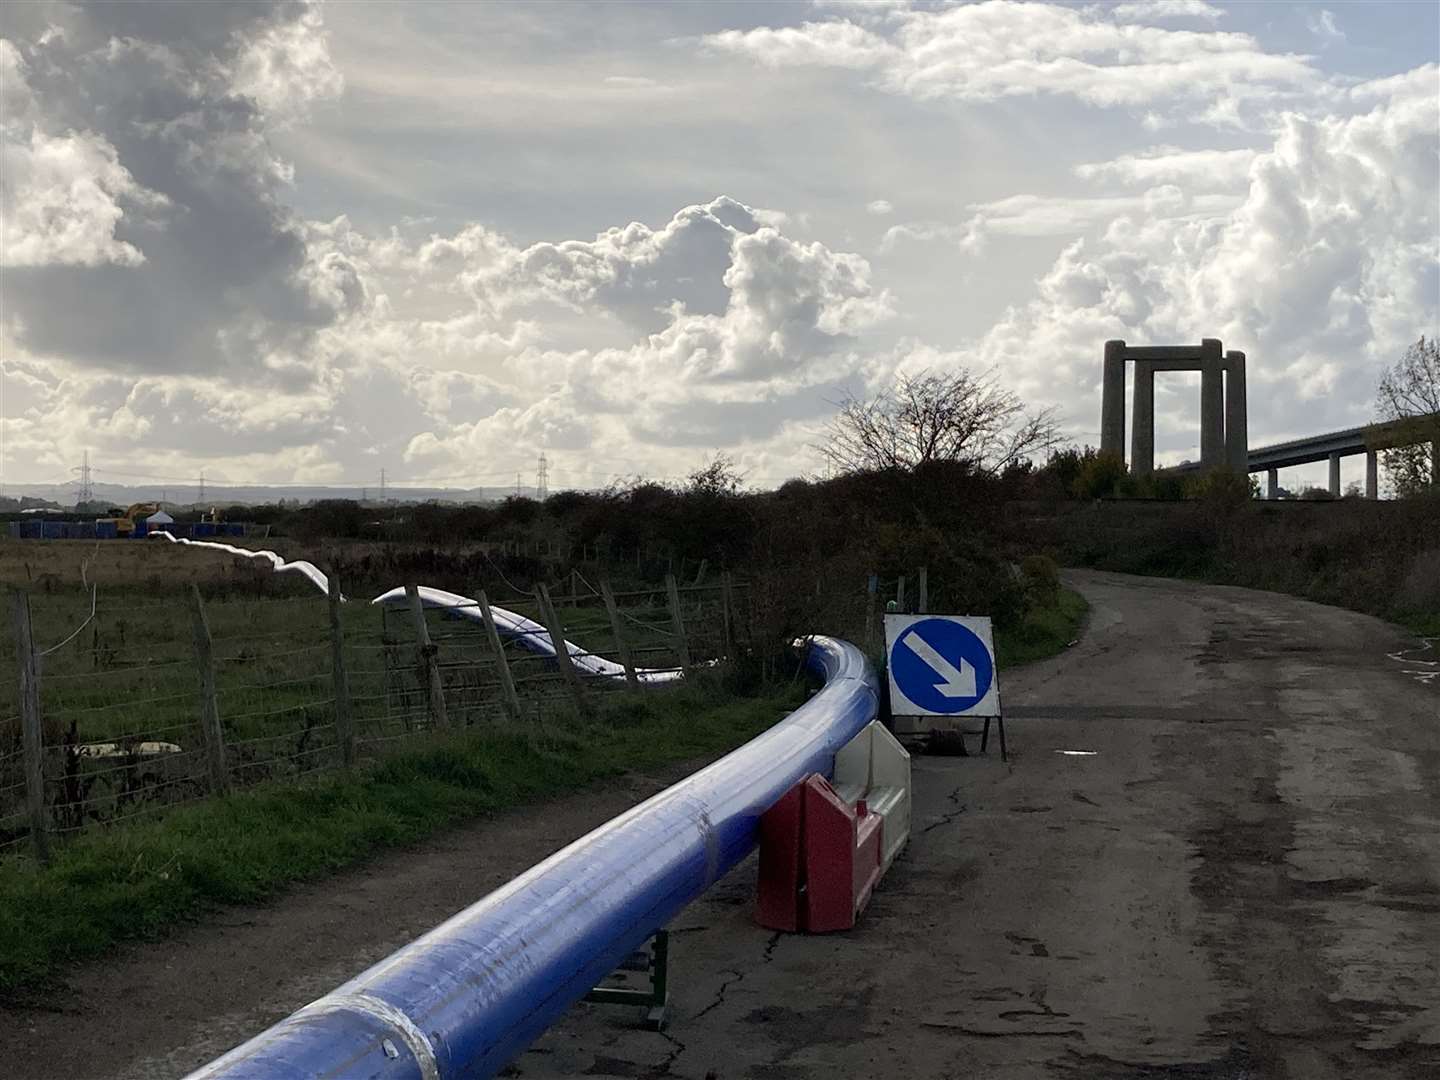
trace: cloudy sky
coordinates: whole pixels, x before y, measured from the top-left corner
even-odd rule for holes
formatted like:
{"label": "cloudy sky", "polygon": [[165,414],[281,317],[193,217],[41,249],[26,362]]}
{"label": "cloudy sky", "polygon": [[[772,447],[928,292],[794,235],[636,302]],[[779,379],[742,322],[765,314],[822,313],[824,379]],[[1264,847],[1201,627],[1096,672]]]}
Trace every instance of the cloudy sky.
{"label": "cloudy sky", "polygon": [[[989,368],[1032,404],[1057,406],[1074,441],[1097,442],[1102,341],[1178,344],[1213,335],[1250,356],[1251,445],[1367,421],[1379,371],[1419,335],[1440,332],[1440,23],[1436,4],[1214,4],[1198,0],[1134,0],[1120,4],[590,3],[11,3],[0,8],[3,169],[0,342],[5,368],[4,483],[62,480],[87,448],[101,480],[205,475],[213,483],[423,481],[465,486],[501,484],[548,454],[552,486],[600,486],[621,475],[677,476],[724,449],[763,487],[819,467],[811,447],[838,397],[875,391],[901,371]],[[1157,385],[1160,458],[1197,456],[1198,379],[1177,373]]]}

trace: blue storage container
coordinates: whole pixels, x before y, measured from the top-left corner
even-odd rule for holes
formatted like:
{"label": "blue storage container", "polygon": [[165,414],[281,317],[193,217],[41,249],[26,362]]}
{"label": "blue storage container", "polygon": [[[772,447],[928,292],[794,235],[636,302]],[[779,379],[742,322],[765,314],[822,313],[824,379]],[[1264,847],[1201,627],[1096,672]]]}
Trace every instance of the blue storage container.
{"label": "blue storage container", "polygon": [[95,535],[97,539],[113,539],[118,537],[118,530],[116,522],[112,520],[97,520],[95,523]]}

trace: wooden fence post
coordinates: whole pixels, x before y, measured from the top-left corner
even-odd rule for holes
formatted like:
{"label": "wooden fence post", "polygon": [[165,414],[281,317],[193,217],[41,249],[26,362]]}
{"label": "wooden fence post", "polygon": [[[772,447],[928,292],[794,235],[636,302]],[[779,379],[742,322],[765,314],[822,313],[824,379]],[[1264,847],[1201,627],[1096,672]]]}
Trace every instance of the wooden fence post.
{"label": "wooden fence post", "polygon": [[590,706],[563,635],[563,628],[555,609],[547,586],[542,582],[537,585],[535,595],[554,650],[557,667],[572,691],[578,710],[583,714],[590,712]]}
{"label": "wooden fence post", "polygon": [[731,575],[728,571],[723,571],[721,577],[722,623],[722,644],[725,658],[732,658],[734,650],[734,630],[733,626],[734,606]]}
{"label": "wooden fence post", "polygon": [[12,602],[16,652],[19,669],[19,699],[23,746],[23,762],[30,831],[36,856],[42,864],[49,862],[50,854],[45,802],[43,766],[43,732],[39,695],[39,667],[34,653],[29,598],[25,591],[16,588],[12,594]]}
{"label": "wooden fence post", "polygon": [[504,650],[504,644],[499,635],[486,593],[483,589],[478,591],[478,602],[489,642],[496,659],[497,670],[504,698],[505,708],[512,718],[518,721],[521,715],[520,705],[517,692]]}
{"label": "wooden fence post", "polygon": [[867,577],[865,608],[865,640],[867,647],[873,643],[876,629],[878,605],[878,575],[872,573]]}
{"label": "wooden fence post", "polygon": [[210,785],[213,794],[220,795],[229,792],[229,781],[223,730],[219,716],[216,678],[211,637],[202,598],[197,585],[192,585],[193,636],[202,695],[201,726],[206,753]]}
{"label": "wooden fence post", "polygon": [[918,572],[918,599],[917,614],[928,614],[928,567],[921,566]]}
{"label": "wooden fence post", "polygon": [[416,653],[426,671],[427,690],[429,710],[436,727],[448,730],[450,723],[443,692],[443,684],[436,657],[438,649],[431,641],[421,599],[416,585],[412,583],[405,586],[416,637]]}
{"label": "wooden fence post", "polygon": [[612,589],[607,579],[602,578],[600,584],[601,593],[611,624],[613,634],[625,673],[628,688],[636,691],[639,687],[638,678],[626,637],[624,633],[619,612],[614,597]]}
{"label": "wooden fence post", "polygon": [[689,669],[692,663],[684,626],[676,578],[673,573],[666,576],[666,583],[673,626],[673,632],[676,639],[677,651],[680,657],[682,667]]}
{"label": "wooden fence post", "polygon": [[332,677],[335,706],[336,739],[339,743],[343,765],[348,768],[354,766],[356,755],[356,744],[347,671],[345,665],[341,607],[342,595],[337,576],[332,572],[328,577],[328,594],[332,652]]}

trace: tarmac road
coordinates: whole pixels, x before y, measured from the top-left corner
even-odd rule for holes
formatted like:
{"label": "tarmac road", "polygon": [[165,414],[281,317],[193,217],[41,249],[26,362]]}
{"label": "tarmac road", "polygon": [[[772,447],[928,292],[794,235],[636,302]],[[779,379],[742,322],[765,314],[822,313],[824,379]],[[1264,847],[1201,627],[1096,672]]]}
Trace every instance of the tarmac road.
{"label": "tarmac road", "polygon": [[[580,1004],[510,1070],[530,1080],[567,1076],[757,1080],[841,1078],[1266,1077],[1307,1080],[1440,1076],[1440,678],[1440,656],[1399,652],[1415,643],[1378,620],[1273,594],[1095,573],[1068,575],[1090,600],[1093,614],[1082,640],[1064,655],[1003,676],[1011,757],[915,757],[915,831],[854,932],[825,936],[774,935],[753,924],[754,860],[738,868],[672,925],[672,1015],[664,1035],[642,1030],[637,1009]],[[680,776],[674,770],[479,823],[314,886],[73,974],[66,993],[31,1008],[0,1009],[0,1075],[19,1078],[176,1077],[321,994],[545,855]]]}
{"label": "tarmac road", "polygon": [[755,869],[744,864],[673,926],[672,1019],[664,1036],[637,1029],[638,1010],[580,1005],[518,1062],[518,1075],[773,1080],[792,1078],[1268,1077],[1307,1080],[1440,1076],[1440,684],[1424,677],[1440,666],[1389,657],[1414,643],[1375,619],[1272,594],[1097,573],[1067,575],[1093,604],[1087,633],[1071,651],[1002,679],[1012,758],[936,757],[915,756],[915,826],[910,842],[853,933],[813,937],[770,934],[750,922]]}

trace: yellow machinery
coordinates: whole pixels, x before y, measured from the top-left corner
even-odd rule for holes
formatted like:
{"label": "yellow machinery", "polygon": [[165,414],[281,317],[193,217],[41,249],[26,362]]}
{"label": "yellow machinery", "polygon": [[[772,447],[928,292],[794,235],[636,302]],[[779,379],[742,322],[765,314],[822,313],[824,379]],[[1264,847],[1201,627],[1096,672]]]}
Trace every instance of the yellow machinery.
{"label": "yellow machinery", "polygon": [[158,512],[160,506],[156,503],[151,502],[133,504],[120,516],[98,520],[102,522],[113,522],[116,527],[117,536],[121,538],[129,538],[133,536],[137,517],[146,516]]}

